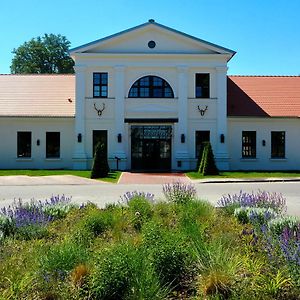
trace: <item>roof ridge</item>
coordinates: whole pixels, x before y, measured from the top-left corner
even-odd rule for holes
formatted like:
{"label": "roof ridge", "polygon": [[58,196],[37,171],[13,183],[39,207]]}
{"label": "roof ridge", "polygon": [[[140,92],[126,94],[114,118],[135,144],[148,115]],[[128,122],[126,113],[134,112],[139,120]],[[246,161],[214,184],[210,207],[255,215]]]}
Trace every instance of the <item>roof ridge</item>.
{"label": "roof ridge", "polygon": [[228,75],[228,77],[300,77],[300,75]]}
{"label": "roof ridge", "polygon": [[72,73],[64,73],[66,74],[60,73],[61,74],[53,73],[28,73],[24,74],[26,73],[10,74],[2,74],[1,72],[0,76],[75,76],[75,73],[71,74]]}

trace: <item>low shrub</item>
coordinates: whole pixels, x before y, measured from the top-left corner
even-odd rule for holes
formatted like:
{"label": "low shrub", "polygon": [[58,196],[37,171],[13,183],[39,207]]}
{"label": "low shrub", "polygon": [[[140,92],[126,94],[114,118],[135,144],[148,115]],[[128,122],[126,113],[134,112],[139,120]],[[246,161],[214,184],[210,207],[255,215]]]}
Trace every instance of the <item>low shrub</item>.
{"label": "low shrub", "polygon": [[70,203],[71,199],[64,196],[52,196],[49,200],[41,201],[37,201],[33,200],[29,203],[23,203],[21,199],[15,200],[11,206],[1,208],[0,213],[0,230],[2,233],[3,237],[13,235],[17,238],[25,239],[26,240],[36,238],[43,238],[46,234],[46,226],[48,223],[57,219],[65,217],[68,212],[74,205]]}
{"label": "low shrub", "polygon": [[250,223],[255,226],[259,226],[259,227],[271,220],[277,217],[278,215],[274,210],[270,208],[250,207],[239,207],[234,210],[234,215],[238,220],[240,223],[245,224]]}
{"label": "low shrub", "polygon": [[40,266],[39,264],[41,274],[47,282],[52,279],[64,280],[69,273],[69,272],[73,270],[75,266],[86,261],[88,257],[87,249],[77,244],[73,243],[69,241],[64,241],[64,242],[50,246],[46,251],[40,258]]}
{"label": "low shrub", "polygon": [[132,198],[131,198],[129,202],[128,203],[129,210],[131,214],[131,221],[133,225],[136,230],[140,230],[143,224],[151,218],[153,214],[152,206],[151,204],[145,197],[141,196],[136,196]]}
{"label": "low shrub", "polygon": [[196,197],[196,190],[193,184],[188,184],[178,181],[177,182],[165,184],[163,186],[163,192],[167,200],[167,201],[172,202],[177,204],[184,203],[190,201]]}
{"label": "low shrub", "polygon": [[192,264],[193,259],[190,251],[189,250],[188,242],[180,232],[169,231],[165,228],[162,228],[158,223],[150,222],[143,229],[143,244],[150,254],[152,264],[163,285],[170,285],[174,286],[179,285],[182,279],[190,275],[193,267]]}
{"label": "low shrub", "polygon": [[286,209],[286,201],[282,194],[273,192],[274,193],[263,191],[259,191],[256,193],[248,193],[240,191],[240,193],[232,195],[224,195],[217,203],[218,207],[223,207],[229,213],[233,214],[235,209],[239,207],[252,207],[265,208],[269,208],[273,209],[276,213],[281,214],[285,213]]}
{"label": "low shrub", "polygon": [[134,191],[130,192],[128,191],[122,196],[121,197],[120,195],[121,203],[128,205],[131,200],[135,198],[143,198],[149,202],[152,203],[154,203],[154,194],[148,192]]}
{"label": "low shrub", "polygon": [[280,235],[285,231],[283,230],[290,230],[295,233],[295,237],[297,235],[297,231],[300,235],[300,219],[296,217],[292,216],[282,216],[284,217],[279,217],[269,221],[267,225],[269,230],[271,231],[271,233],[279,236]]}

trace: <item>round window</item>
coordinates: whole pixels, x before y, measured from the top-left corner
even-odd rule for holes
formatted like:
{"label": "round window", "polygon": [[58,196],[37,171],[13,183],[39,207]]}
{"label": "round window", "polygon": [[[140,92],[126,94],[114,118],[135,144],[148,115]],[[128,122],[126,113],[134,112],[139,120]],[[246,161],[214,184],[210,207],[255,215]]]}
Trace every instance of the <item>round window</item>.
{"label": "round window", "polygon": [[153,47],[154,49],[156,45],[155,41],[152,40],[148,42],[148,47],[152,49]]}

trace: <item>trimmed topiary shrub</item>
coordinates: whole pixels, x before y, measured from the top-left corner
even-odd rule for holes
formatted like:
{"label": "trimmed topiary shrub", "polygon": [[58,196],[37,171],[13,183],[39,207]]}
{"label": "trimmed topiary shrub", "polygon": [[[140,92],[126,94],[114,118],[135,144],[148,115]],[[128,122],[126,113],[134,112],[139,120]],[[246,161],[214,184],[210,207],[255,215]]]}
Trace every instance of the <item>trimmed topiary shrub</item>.
{"label": "trimmed topiary shrub", "polygon": [[210,142],[204,142],[204,149],[203,149],[201,161],[199,167],[198,172],[205,176],[206,175],[218,175],[219,173],[215,163],[213,152]]}
{"label": "trimmed topiary shrub", "polygon": [[92,179],[97,178],[102,178],[107,177],[109,171],[109,167],[104,143],[100,143],[100,141],[96,146],[94,158],[91,173],[91,177]]}

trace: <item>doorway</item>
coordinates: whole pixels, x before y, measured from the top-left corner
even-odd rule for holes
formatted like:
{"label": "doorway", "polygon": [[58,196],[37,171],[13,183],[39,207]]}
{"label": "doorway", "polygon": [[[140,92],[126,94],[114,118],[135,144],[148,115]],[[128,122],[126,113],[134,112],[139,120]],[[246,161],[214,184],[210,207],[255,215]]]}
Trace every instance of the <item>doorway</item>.
{"label": "doorway", "polygon": [[171,145],[172,127],[169,125],[135,125],[131,127],[131,167],[133,170],[154,171],[170,171],[171,167]]}

